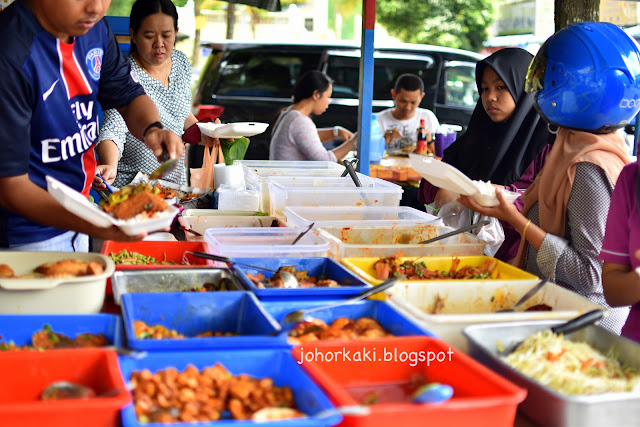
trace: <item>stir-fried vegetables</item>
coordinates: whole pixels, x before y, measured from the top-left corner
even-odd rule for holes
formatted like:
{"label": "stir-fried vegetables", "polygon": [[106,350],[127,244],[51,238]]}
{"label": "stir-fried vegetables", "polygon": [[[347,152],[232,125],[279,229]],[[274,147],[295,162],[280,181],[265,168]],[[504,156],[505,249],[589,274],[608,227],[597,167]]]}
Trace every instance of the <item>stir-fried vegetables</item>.
{"label": "stir-fried vegetables", "polygon": [[572,395],[594,394],[614,392],[627,392],[638,389],[640,385],[640,378],[637,371],[631,368],[622,366],[612,355],[604,355],[587,343],[567,340],[562,335],[558,335],[549,330],[543,330],[530,336],[513,352],[504,358],[505,362],[526,375],[559,392]]}
{"label": "stir-fried vegetables", "polygon": [[151,256],[141,254],[137,252],[133,251],[129,252],[128,250],[124,249],[117,253],[112,252],[108,256],[113,260],[116,265],[147,265],[151,264],[168,265],[173,265],[177,263],[174,261],[167,261],[165,256],[163,260],[159,261],[155,258]]}

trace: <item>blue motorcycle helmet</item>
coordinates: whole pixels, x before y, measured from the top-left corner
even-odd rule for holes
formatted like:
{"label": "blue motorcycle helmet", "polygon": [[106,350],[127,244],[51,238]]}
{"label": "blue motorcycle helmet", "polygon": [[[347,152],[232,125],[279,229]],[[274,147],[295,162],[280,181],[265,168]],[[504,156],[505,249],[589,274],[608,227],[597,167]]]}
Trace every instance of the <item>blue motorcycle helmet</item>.
{"label": "blue motorcycle helmet", "polygon": [[536,92],[534,104],[543,119],[552,125],[595,133],[607,133],[623,127],[631,121],[640,110],[640,47],[636,41],[623,30],[614,24],[602,22],[584,22],[570,25],[559,31],[546,41],[530,64],[525,85],[526,92]]}

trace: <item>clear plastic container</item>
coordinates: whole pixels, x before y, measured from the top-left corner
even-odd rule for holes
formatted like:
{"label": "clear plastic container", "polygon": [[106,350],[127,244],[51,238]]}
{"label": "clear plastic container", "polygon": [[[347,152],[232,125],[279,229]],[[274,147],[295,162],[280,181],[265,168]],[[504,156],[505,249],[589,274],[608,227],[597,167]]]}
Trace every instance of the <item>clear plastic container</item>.
{"label": "clear plastic container", "polygon": [[410,207],[403,206],[387,207],[322,207],[287,206],[284,210],[287,225],[293,227],[306,227],[313,222],[314,228],[327,227],[345,227],[357,225],[382,227],[407,226],[429,223],[435,225],[442,225],[441,221],[435,216]]}
{"label": "clear plastic container", "polygon": [[453,230],[452,228],[439,225],[411,225],[407,226],[399,225],[382,227],[378,226],[357,226],[329,227],[324,226],[318,230],[320,235],[328,240],[332,246],[332,251],[336,259],[348,257],[387,257],[396,255],[400,253],[404,256],[432,256],[455,255],[483,255],[486,242],[469,233],[464,233],[426,245],[418,243]]}
{"label": "clear plastic container", "polygon": [[257,211],[259,208],[260,195],[257,189],[249,188],[242,189],[240,188],[233,188],[222,185],[217,189],[218,193],[218,208],[222,210],[232,210]]}
{"label": "clear plastic container", "polygon": [[277,227],[282,224],[273,216],[251,216],[247,215],[229,216],[215,216],[204,215],[200,216],[181,216],[177,218],[184,230],[186,241],[204,241],[204,234],[208,228],[227,228],[250,227]]}
{"label": "clear plastic container", "polygon": [[263,211],[269,211],[269,202],[268,177],[273,176],[319,177],[340,177],[345,171],[345,166],[332,162],[296,162],[299,163],[315,163],[310,167],[303,167],[302,165],[282,167],[273,165],[268,167],[244,165],[243,168],[245,180],[247,184],[256,187],[260,193],[260,209]]}
{"label": "clear plastic container", "polygon": [[329,256],[330,247],[328,242],[313,232],[306,233],[295,245],[291,244],[304,229],[298,228],[281,227],[279,228],[211,228],[205,231],[205,240],[208,244],[211,253],[225,256],[230,258],[237,257],[263,258],[268,257],[325,257]]}
{"label": "clear plastic container", "polygon": [[381,128],[377,120],[376,114],[373,114],[372,119],[370,133],[370,161],[375,163],[379,163],[384,154],[385,149],[386,145],[384,137],[381,131]]}
{"label": "clear plastic container", "polygon": [[362,187],[356,187],[351,177],[326,177],[322,178],[302,177],[268,177],[270,200],[270,214],[280,217],[284,217],[284,207],[289,206],[308,206],[312,207],[325,206],[333,207],[342,206],[358,207],[387,206],[398,206],[402,197],[403,189],[398,185],[380,179],[360,177]]}

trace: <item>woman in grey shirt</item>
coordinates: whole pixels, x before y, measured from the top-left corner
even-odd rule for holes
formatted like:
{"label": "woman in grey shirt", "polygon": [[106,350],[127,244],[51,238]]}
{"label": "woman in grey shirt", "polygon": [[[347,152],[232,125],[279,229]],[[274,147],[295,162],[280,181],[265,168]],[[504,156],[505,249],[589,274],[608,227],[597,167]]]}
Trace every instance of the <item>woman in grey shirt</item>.
{"label": "woman in grey shirt", "polygon": [[[327,161],[340,161],[352,150],[357,149],[356,142],[356,136],[346,129],[337,126],[331,129],[317,129],[310,116],[311,114],[320,115],[328,108],[332,91],[332,80],[325,74],[316,70],[305,73],[298,81],[294,89],[293,104],[281,111],[275,123],[270,145],[270,160],[304,160]],[[327,150],[321,143],[339,137],[346,142],[331,150]]]}

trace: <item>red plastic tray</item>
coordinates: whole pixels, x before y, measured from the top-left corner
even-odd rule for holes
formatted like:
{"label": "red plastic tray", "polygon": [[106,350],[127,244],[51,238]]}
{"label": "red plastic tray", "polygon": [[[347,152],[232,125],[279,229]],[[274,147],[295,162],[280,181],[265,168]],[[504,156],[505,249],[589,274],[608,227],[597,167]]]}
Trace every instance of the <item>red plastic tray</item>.
{"label": "red plastic tray", "polygon": [[[90,425],[94,427],[118,426],[120,409],[131,402],[131,395],[126,389],[120,372],[116,353],[112,350],[100,349],[84,349],[62,350],[43,352],[5,352],[0,355],[0,376],[2,380],[0,387],[0,425],[17,426],[82,427]],[[40,395],[45,387],[56,381],[69,381],[91,387],[98,395],[109,391],[120,390],[116,396],[50,401],[40,401]]]}
{"label": "red plastic tray", "polygon": [[[146,256],[151,256],[160,261],[176,262],[173,264],[124,265],[116,265],[116,270],[130,270],[168,268],[183,268],[194,267],[201,268],[208,265],[213,265],[213,261],[195,257],[189,254],[185,257],[190,264],[182,264],[183,258],[185,251],[200,252],[208,252],[208,245],[204,242],[167,241],[169,242],[157,241],[123,242],[109,241],[104,241],[100,253],[107,256],[112,253],[118,253],[124,249],[130,252],[136,252]],[[106,286],[106,294],[111,296],[112,292],[111,282],[109,277]]]}
{"label": "red plastic tray", "polygon": [[[419,404],[392,400],[370,405],[370,416],[345,416],[340,426],[356,427],[421,426],[425,425],[450,427],[462,425],[478,427],[513,426],[518,405],[526,396],[526,390],[518,387],[441,340],[429,337],[399,337],[385,342],[378,341],[324,342],[320,345],[309,343],[294,348],[292,352],[297,361],[324,390],[336,406],[364,404],[356,399],[346,390],[361,387],[381,393],[391,386],[408,381],[412,375],[420,374],[430,382],[436,382],[453,386],[454,394],[450,400],[437,404]],[[426,360],[430,354],[436,356],[441,355],[441,361],[410,361],[422,354]],[[357,353],[362,360],[355,361]],[[403,362],[401,354],[407,357]]]}

